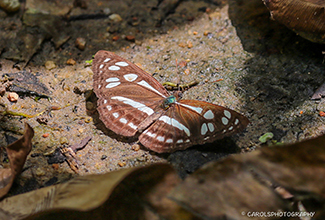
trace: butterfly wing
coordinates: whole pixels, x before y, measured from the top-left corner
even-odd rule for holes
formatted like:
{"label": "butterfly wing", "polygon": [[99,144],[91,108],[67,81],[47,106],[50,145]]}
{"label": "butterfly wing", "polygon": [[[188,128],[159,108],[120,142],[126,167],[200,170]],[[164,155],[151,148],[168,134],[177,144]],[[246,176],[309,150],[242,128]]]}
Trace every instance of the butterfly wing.
{"label": "butterfly wing", "polygon": [[107,127],[119,135],[127,136],[131,136],[135,135],[139,128],[139,125],[149,116],[154,115],[156,106],[165,98],[169,95],[166,89],[156,80],[150,75],[132,63],[111,52],[105,51],[98,51],[93,61],[92,69],[94,74],[93,78],[94,80],[93,85],[94,91],[98,98],[98,111],[101,119],[105,125]]}
{"label": "butterfly wing", "polygon": [[194,100],[182,100],[170,106],[170,107],[165,114],[159,117],[157,121],[144,131],[139,137],[140,142],[145,146],[150,149],[157,152],[170,152],[183,149],[196,144],[202,144],[215,141],[224,137],[229,136],[242,130],[248,125],[249,121],[246,117],[237,112],[227,108],[206,102]]}

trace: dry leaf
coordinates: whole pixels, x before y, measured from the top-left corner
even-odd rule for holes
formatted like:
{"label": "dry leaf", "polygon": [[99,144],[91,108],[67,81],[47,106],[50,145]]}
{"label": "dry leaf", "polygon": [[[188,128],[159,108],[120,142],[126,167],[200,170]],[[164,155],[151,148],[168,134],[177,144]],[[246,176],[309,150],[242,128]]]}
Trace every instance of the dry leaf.
{"label": "dry leaf", "polygon": [[170,219],[193,219],[191,214],[186,211],[172,201],[165,197],[173,187],[180,181],[174,169],[169,164],[155,164],[147,167],[125,169],[101,175],[92,175],[79,177],[62,184],[45,188],[8,198],[0,202],[0,209],[9,215],[12,220],[17,219],[97,219],[161,219],[162,217]]}
{"label": "dry leaf", "polygon": [[25,163],[26,158],[29,153],[30,153],[32,145],[31,140],[32,139],[34,135],[34,131],[30,125],[26,123],[25,126],[25,131],[24,136],[19,139],[11,144],[7,146],[6,150],[7,152],[10,164],[10,168],[1,169],[0,172],[0,198],[1,198],[7,194],[10,189],[13,182],[16,176],[20,174]]}
{"label": "dry leaf", "polygon": [[207,218],[220,219],[260,219],[260,217],[247,216],[249,212],[272,212],[276,213],[278,210],[289,211],[294,209],[290,201],[283,199],[279,193],[271,186],[280,186],[292,194],[296,199],[318,201],[313,204],[313,209],[308,211],[316,211],[316,215],[322,219],[325,215],[321,211],[325,206],[325,186],[324,182],[325,176],[325,135],[317,138],[291,145],[285,146],[266,147],[256,151],[242,155],[237,155],[231,156],[219,162],[210,163],[191,175],[175,189],[171,192],[170,197],[189,210]]}

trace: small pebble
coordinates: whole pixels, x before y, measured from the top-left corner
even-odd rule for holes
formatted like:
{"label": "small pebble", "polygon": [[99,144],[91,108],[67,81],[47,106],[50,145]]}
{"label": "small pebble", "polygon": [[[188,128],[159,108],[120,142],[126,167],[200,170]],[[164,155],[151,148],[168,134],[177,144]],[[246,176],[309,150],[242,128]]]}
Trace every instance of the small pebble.
{"label": "small pebble", "polygon": [[183,68],[187,66],[187,62],[186,61],[182,61],[178,63],[178,66],[182,68]]}
{"label": "small pebble", "polygon": [[115,22],[119,22],[123,20],[120,15],[117,14],[113,14],[109,16],[109,19]]}
{"label": "small pebble", "polygon": [[325,112],[323,111],[319,111],[319,115],[322,117],[325,117]]}
{"label": "small pebble", "polygon": [[55,68],[56,68],[56,66],[54,62],[52,61],[46,61],[45,63],[45,67],[47,70],[51,70]]}
{"label": "small pebble", "polygon": [[35,172],[35,173],[37,176],[41,176],[45,175],[45,171],[43,169],[39,168],[37,168]]}
{"label": "small pebble", "polygon": [[101,158],[101,160],[105,160],[107,157],[107,155],[102,155]]}
{"label": "small pebble", "polygon": [[104,8],[103,10],[104,14],[108,15],[108,14],[112,13],[111,12],[110,8]]}
{"label": "small pebble", "polygon": [[140,149],[140,145],[139,144],[135,144],[132,146],[132,150],[137,151],[141,150]]}
{"label": "small pebble", "polygon": [[78,37],[75,42],[76,47],[81,50],[84,50],[85,49],[86,41],[84,38]]}
{"label": "small pebble", "polygon": [[133,42],[135,42],[135,36],[131,35],[128,35],[124,38],[127,40]]}
{"label": "small pebble", "polygon": [[49,135],[49,133],[45,133],[41,136],[44,138],[47,138]]}
{"label": "small pebble", "polygon": [[70,65],[75,65],[76,63],[77,62],[73,59],[71,58],[67,60],[67,64]]}
{"label": "small pebble", "polygon": [[190,68],[189,70],[188,68],[184,70],[185,75],[189,75],[190,73]]}
{"label": "small pebble", "polygon": [[187,46],[186,44],[182,42],[183,43],[180,43],[177,45],[183,48]]}
{"label": "small pebble", "polygon": [[127,164],[124,162],[118,162],[118,165],[121,167],[123,167]]}
{"label": "small pebble", "polygon": [[17,101],[19,97],[17,93],[13,92],[9,92],[7,97],[9,101],[14,102],[16,102]]}
{"label": "small pebble", "polygon": [[113,36],[112,40],[115,41],[116,41],[120,38],[119,37],[118,35],[114,36]]}
{"label": "small pebble", "polygon": [[208,31],[204,31],[203,35],[206,36],[211,32]]}
{"label": "small pebble", "polygon": [[52,164],[52,168],[56,170],[60,169],[59,168],[59,164]]}
{"label": "small pebble", "polygon": [[194,47],[193,46],[192,42],[190,41],[187,42],[187,47],[190,48]]}
{"label": "small pebble", "polygon": [[60,138],[60,143],[61,145],[65,144],[69,144],[69,142],[67,138],[63,136],[63,137]]}

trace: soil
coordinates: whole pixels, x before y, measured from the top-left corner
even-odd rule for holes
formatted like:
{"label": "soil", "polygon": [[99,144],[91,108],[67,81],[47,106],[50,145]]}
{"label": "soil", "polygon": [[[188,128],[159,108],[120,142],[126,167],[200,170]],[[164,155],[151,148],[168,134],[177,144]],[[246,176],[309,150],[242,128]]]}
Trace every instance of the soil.
{"label": "soil", "polygon": [[[46,19],[43,14],[37,14],[37,22],[31,23],[24,10],[9,14],[0,10],[0,28],[1,74],[18,72],[24,69],[35,75],[41,83],[49,89],[49,95],[36,95],[28,92],[21,93],[17,102],[10,102],[7,98],[8,90],[0,99],[1,105],[13,112],[35,116],[30,118],[21,116],[5,115],[0,118],[0,137],[1,151],[4,152],[4,147],[23,132],[24,122],[28,122],[35,130],[32,151],[26,162],[24,170],[11,191],[11,195],[66,181],[74,176],[103,173],[115,170],[161,162],[171,162],[183,178],[207,162],[217,160],[229,154],[251,151],[262,146],[258,138],[267,132],[272,132],[274,136],[270,143],[292,143],[320,135],[325,133],[325,118],[320,116],[319,112],[325,109],[325,100],[314,101],[310,99],[316,89],[325,81],[324,68],[324,45],[312,43],[302,38],[282,25],[270,19],[268,11],[260,0],[242,1],[221,1],[216,0],[204,1],[128,1],[98,1],[84,2],[86,6],[68,1],[56,1],[57,5],[40,5],[37,0],[32,0],[21,6],[38,11],[48,11]],[[86,63],[99,50],[109,50],[139,65],[162,83],[167,81],[185,84],[197,79],[200,84],[186,91],[183,98],[202,100],[227,107],[242,113],[248,117],[251,123],[244,132],[203,146],[194,146],[186,150],[167,154],[157,154],[137,145],[136,140],[127,140],[106,129],[99,119],[96,109],[96,98],[92,91],[92,68]],[[78,172],[74,172],[59,154],[60,147],[78,144],[86,137],[92,138],[84,148],[77,151]],[[0,163],[3,168],[9,166],[6,156],[2,154]],[[77,38],[83,38],[86,42],[84,49],[75,43]],[[187,61],[187,66],[176,68],[176,62]],[[44,64],[52,60],[52,68]]]}

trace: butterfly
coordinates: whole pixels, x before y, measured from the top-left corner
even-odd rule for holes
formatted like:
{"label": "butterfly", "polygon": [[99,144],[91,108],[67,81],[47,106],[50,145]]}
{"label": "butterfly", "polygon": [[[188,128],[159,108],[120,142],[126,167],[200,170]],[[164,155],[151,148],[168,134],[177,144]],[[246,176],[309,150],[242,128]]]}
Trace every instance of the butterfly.
{"label": "butterfly", "polygon": [[158,153],[171,152],[185,149],[193,145],[208,143],[224,137],[229,136],[242,130],[248,125],[249,121],[245,116],[233,110],[217,105],[203,101],[193,100],[182,100],[179,91],[172,95],[152,76],[134,64],[119,56],[112,52],[101,50],[95,54],[92,66],[93,75],[93,86],[95,94],[98,98],[97,107],[101,120],[105,126],[117,134],[128,137],[132,137],[138,135],[139,142],[147,148]]}

